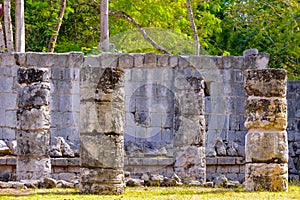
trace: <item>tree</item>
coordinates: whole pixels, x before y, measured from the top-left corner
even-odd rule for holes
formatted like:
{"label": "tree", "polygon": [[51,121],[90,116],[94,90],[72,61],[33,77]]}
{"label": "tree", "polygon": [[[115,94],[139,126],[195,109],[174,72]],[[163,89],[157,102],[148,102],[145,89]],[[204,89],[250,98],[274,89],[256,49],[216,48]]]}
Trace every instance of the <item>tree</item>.
{"label": "tree", "polygon": [[100,42],[100,49],[106,52],[109,51],[109,30],[108,17],[109,13],[108,8],[108,0],[101,0],[100,23],[100,28],[101,26],[100,33],[101,31]]}
{"label": "tree", "polygon": [[4,10],[3,9],[2,4],[0,4],[0,51],[4,51],[6,46],[5,45],[5,41],[3,29],[2,22],[4,14]]}
{"label": "tree", "polygon": [[277,1],[273,0],[267,1],[263,0],[261,1],[249,0],[245,1],[238,0],[227,6],[222,24],[223,33],[219,35],[217,43],[219,43],[221,49],[225,49],[233,55],[241,55],[244,50],[250,48],[257,48],[261,52],[265,52],[270,54],[270,58],[269,67],[278,68],[284,68],[288,70],[289,79],[300,79],[300,28],[299,24],[300,8],[298,0],[289,0]]}
{"label": "tree", "polygon": [[50,52],[54,52],[54,48],[56,43],[59,32],[62,22],[63,19],[66,6],[66,0],[61,0],[60,5],[59,16],[57,20],[56,25],[54,29],[54,33],[51,36],[50,41],[48,47],[48,51]]}
{"label": "tree", "polygon": [[11,4],[10,0],[4,0],[4,16],[5,32],[6,44],[8,51],[13,52],[14,50],[13,39],[13,35],[11,19]]}
{"label": "tree", "polygon": [[19,52],[25,52],[25,30],[24,13],[24,0],[16,0],[15,7],[15,43],[16,51]]}
{"label": "tree", "polygon": [[191,27],[193,31],[194,36],[195,48],[195,55],[199,55],[200,46],[199,44],[199,40],[197,28],[195,23],[194,18],[193,12],[190,0],[186,0],[187,7],[190,20]]}

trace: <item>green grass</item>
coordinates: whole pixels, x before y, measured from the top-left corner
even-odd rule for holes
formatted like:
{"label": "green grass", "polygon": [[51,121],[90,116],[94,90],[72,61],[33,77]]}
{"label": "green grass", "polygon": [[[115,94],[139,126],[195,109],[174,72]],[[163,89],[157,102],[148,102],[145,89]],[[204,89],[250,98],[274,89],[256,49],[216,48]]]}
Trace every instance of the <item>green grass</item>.
{"label": "green grass", "polygon": [[124,200],[147,199],[169,200],[188,199],[223,199],[233,200],[240,199],[245,199],[249,200],[254,199],[269,199],[274,200],[281,199],[279,200],[290,199],[300,199],[300,183],[296,184],[289,184],[289,192],[246,192],[243,188],[235,189],[214,188],[192,187],[127,187],[124,194],[116,196],[112,195],[88,195],[78,194],[78,189],[47,189],[25,190],[0,190],[0,199],[6,199],[4,200],[15,199],[29,200],[38,199],[52,199],[71,200],[75,199],[86,200],[100,199],[117,200]]}

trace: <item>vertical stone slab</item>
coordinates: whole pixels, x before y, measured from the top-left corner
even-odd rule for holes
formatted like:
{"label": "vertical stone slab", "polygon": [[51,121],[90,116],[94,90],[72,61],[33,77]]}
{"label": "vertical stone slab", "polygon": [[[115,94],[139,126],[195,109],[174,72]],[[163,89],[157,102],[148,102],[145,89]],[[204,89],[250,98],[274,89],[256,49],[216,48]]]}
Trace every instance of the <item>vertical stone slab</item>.
{"label": "vertical stone slab", "polygon": [[204,81],[202,75],[184,58],[180,57],[178,66],[175,70],[176,77],[175,75],[174,88],[175,94],[178,100],[179,108],[176,114],[179,119],[177,120],[180,122],[175,130],[174,147],[176,149],[174,155],[175,160],[174,165],[174,172],[181,178],[183,182],[188,184],[197,181],[201,184],[205,183],[206,179],[206,166],[205,143],[206,134],[205,127],[205,108]]}
{"label": "vertical stone slab", "polygon": [[245,107],[246,107],[246,117],[245,126],[248,130],[246,137],[246,143],[245,147],[246,155],[246,164],[245,175],[246,189],[249,191],[265,190],[270,191],[288,191],[288,143],[286,130],[287,126],[286,89],[286,71],[282,69],[260,69],[258,70],[249,70],[245,72],[245,89],[248,96]]}
{"label": "vertical stone slab", "polygon": [[17,115],[17,128],[16,137],[18,146],[17,147],[17,168],[16,170],[17,180],[43,180],[44,177],[49,177],[51,172],[51,162],[49,154],[50,146],[50,113],[49,109],[50,95],[49,69],[25,68],[20,68],[17,75],[18,81],[21,86],[18,95],[17,102],[18,106]]}
{"label": "vertical stone slab", "polygon": [[[80,193],[108,194],[120,194],[124,192],[125,183],[124,180],[124,121],[124,73],[123,69],[116,67],[105,66],[105,68],[101,68],[97,66],[86,66],[81,71],[81,90],[80,115],[81,119],[80,138],[81,169],[80,174],[81,179],[80,184]],[[101,58],[93,58],[95,59],[102,59]]]}

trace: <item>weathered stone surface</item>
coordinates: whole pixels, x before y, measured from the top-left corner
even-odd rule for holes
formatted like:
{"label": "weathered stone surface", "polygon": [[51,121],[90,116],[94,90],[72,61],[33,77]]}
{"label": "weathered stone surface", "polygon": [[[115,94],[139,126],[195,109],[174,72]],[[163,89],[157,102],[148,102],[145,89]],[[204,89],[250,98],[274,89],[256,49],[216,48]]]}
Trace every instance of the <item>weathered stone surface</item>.
{"label": "weathered stone surface", "polygon": [[243,51],[243,56],[254,56],[258,54],[258,50],[255,48],[251,49],[248,49]]}
{"label": "weathered stone surface", "polygon": [[244,81],[246,93],[250,96],[271,97],[285,97],[286,95],[286,71],[283,69],[261,69],[257,70],[247,70],[245,73],[245,83]]}
{"label": "weathered stone surface", "polygon": [[124,140],[123,136],[120,136],[113,133],[108,134],[98,133],[100,134],[88,135],[81,135],[81,162],[83,167],[98,167],[118,169],[122,169],[124,164],[123,162],[124,150],[123,146]]}
{"label": "weathered stone surface", "polygon": [[35,107],[39,107],[45,105],[49,105],[50,91],[49,85],[45,84],[34,84],[30,86],[26,86],[19,90],[18,99],[18,107],[21,108],[30,107],[28,108],[35,106]]}
{"label": "weathered stone surface", "polygon": [[41,132],[27,131],[17,130],[16,134],[16,138],[18,142],[17,149],[17,155],[39,156],[44,156],[49,155],[50,147],[49,145],[50,141],[50,135],[48,131],[46,132]]}
{"label": "weathered stone surface", "polygon": [[53,157],[62,157],[60,156],[74,157],[74,152],[71,148],[69,144],[65,141],[63,137],[55,137],[54,139],[54,143],[55,144],[51,145],[50,155]]}
{"label": "weathered stone surface", "polygon": [[3,140],[0,140],[0,154],[5,154],[5,155],[13,153],[12,152],[12,151]]}
{"label": "weathered stone surface", "polygon": [[49,70],[48,69],[36,68],[19,68],[18,73],[18,81],[21,85],[22,83],[31,84],[35,82],[49,82],[50,78]]}
{"label": "weathered stone surface", "polygon": [[106,169],[100,168],[89,169],[87,168],[81,168],[80,173],[81,178],[80,187],[80,192],[83,193],[104,194],[120,194],[124,192],[125,183],[124,178],[124,174],[123,170]]}
{"label": "weathered stone surface", "polygon": [[285,99],[271,98],[272,99],[266,98],[249,98],[246,102],[246,116],[245,127],[249,130],[257,128],[270,129],[285,130],[287,126],[287,116],[286,101]]}
{"label": "weathered stone surface", "polygon": [[12,140],[8,142],[8,146],[12,152],[10,153],[15,154],[16,154],[17,150],[17,140]]}
{"label": "weathered stone surface", "polygon": [[222,176],[218,176],[214,178],[213,182],[214,186],[219,187],[225,187],[228,182],[228,179],[224,176],[226,175],[220,175]]}
{"label": "weathered stone surface", "polygon": [[24,130],[31,130],[33,131],[40,130],[42,131],[46,129],[48,130],[50,127],[50,122],[49,107],[47,106],[43,106],[39,109],[33,108],[29,110],[25,109],[18,110],[17,113],[17,120],[18,120],[17,124],[19,129]]}
{"label": "weathered stone surface", "polygon": [[51,161],[49,157],[40,157],[36,158],[31,156],[18,156],[16,172],[17,174],[17,180],[28,180],[32,179],[39,180],[43,180],[43,178],[48,176],[51,172]]}
{"label": "weathered stone surface", "polygon": [[246,188],[247,191],[258,191],[262,190],[275,191],[287,191],[288,189],[288,168],[287,164],[276,164],[272,163],[268,164],[264,163],[253,163],[249,164],[246,164],[245,176]]}
{"label": "weathered stone surface", "polygon": [[261,162],[266,163],[287,163],[288,161],[288,148],[287,135],[286,131],[274,131],[270,132],[264,131],[266,132],[255,131],[257,132],[249,132],[246,136],[246,162],[261,163]]}
{"label": "weathered stone surface", "polygon": [[205,160],[205,148],[203,147],[189,146],[191,147],[187,147],[184,151],[179,153],[179,154],[176,158],[175,164],[174,165],[175,173],[185,182],[189,180],[197,180],[201,182],[202,183],[204,183],[206,179]]}
{"label": "weathered stone surface", "polygon": [[226,150],[225,145],[222,140],[222,138],[217,138],[215,146],[216,152],[218,156],[226,156]]}
{"label": "weathered stone surface", "polygon": [[44,184],[46,188],[55,188],[57,184],[57,181],[55,179],[47,177],[45,177],[43,181],[43,185]]}

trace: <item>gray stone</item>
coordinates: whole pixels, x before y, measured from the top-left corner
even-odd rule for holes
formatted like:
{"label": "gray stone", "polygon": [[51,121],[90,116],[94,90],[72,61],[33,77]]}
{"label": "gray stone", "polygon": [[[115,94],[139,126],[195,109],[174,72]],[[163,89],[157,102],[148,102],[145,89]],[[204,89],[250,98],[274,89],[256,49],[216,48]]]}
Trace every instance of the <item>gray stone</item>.
{"label": "gray stone", "polygon": [[21,85],[22,83],[31,84],[35,82],[49,82],[50,76],[49,71],[48,69],[44,69],[40,68],[39,69],[35,68],[19,68],[18,71],[18,81]]}
{"label": "gray stone", "polygon": [[18,142],[17,149],[17,155],[21,155],[36,156],[44,156],[49,155],[50,147],[49,145],[50,141],[50,135],[48,131],[47,132],[43,132],[25,131],[18,130],[16,134],[16,138]]}
{"label": "gray stone", "polygon": [[54,143],[51,147],[50,155],[54,157],[59,157],[63,156],[70,157],[74,157],[74,153],[72,149],[71,149],[69,144],[65,141],[63,137],[55,137],[54,140],[55,140]]}
{"label": "gray stone", "polygon": [[3,140],[0,140],[0,154],[5,154],[3,155],[12,154],[12,151]]}
{"label": "gray stone", "polygon": [[29,110],[18,110],[17,115],[17,125],[19,129],[24,130],[28,130],[33,131],[40,130],[42,131],[50,128],[50,122],[49,109],[47,106],[43,106],[39,109],[33,108]]}
{"label": "gray stone", "polygon": [[219,187],[226,187],[227,182],[228,184],[228,179],[224,176],[226,175],[223,175],[219,176],[213,179],[215,180],[213,180],[214,186]]}
{"label": "gray stone", "polygon": [[44,177],[43,182],[44,187],[47,188],[56,188],[57,184],[57,181],[54,179],[48,177]]}
{"label": "gray stone", "polygon": [[141,177],[142,180],[147,181],[151,178],[146,174],[144,173]]}
{"label": "gray stone", "polygon": [[19,89],[18,102],[18,106],[19,108],[32,107],[39,107],[45,105],[49,105],[50,90],[49,85],[43,84],[34,84],[32,85],[23,87],[20,91]]}
{"label": "gray stone", "polygon": [[81,193],[102,194],[120,194],[124,192],[125,183],[123,170],[105,169],[97,168],[91,169],[85,168],[81,168],[80,171],[81,180],[80,183],[80,191]]}
{"label": "gray stone", "polygon": [[12,152],[12,154],[16,154],[17,150],[17,140],[11,140],[8,142],[8,146]]}
{"label": "gray stone", "polygon": [[144,184],[144,180],[137,179],[131,178],[126,178],[125,180],[126,186],[143,186]]}
{"label": "gray stone", "polygon": [[70,182],[63,180],[58,180],[56,186],[58,188],[74,188],[75,187],[75,183]]}
{"label": "gray stone", "polygon": [[175,173],[185,182],[186,182],[190,180],[196,180],[202,182],[200,183],[204,183],[206,178],[206,174],[205,165],[206,167],[205,160],[205,154],[204,147],[201,147],[191,146],[189,147],[188,147],[176,157],[175,163],[174,165]]}
{"label": "gray stone", "polygon": [[246,164],[245,180],[246,184],[246,190],[249,191],[259,191],[264,190],[273,191],[287,191],[288,187],[288,168],[287,164],[276,164],[272,163],[268,164],[264,163],[252,163],[250,164]]}
{"label": "gray stone", "polygon": [[243,51],[243,56],[254,56],[258,54],[258,50],[255,48],[251,49],[248,49]]}
{"label": "gray stone", "polygon": [[258,162],[271,163],[269,162],[276,163],[287,163],[288,161],[288,148],[287,135],[286,131],[256,131],[254,132],[249,132],[246,136],[246,162]]}
{"label": "gray stone", "polygon": [[224,144],[222,140],[222,138],[217,138],[215,145],[216,152],[218,156],[226,156],[226,149]]}

